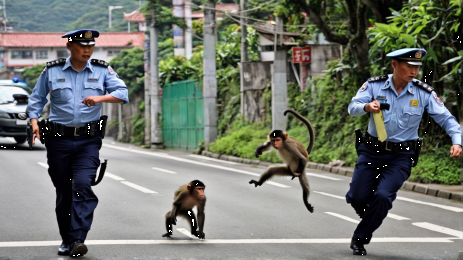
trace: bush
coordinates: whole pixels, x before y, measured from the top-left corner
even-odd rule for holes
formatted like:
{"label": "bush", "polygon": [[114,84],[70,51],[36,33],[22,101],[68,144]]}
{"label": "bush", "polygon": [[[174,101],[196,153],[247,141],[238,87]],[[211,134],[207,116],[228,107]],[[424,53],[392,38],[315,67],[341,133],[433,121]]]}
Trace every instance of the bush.
{"label": "bush", "polygon": [[450,185],[460,184],[460,171],[459,167],[461,163],[461,160],[457,158],[450,158],[449,153],[451,145],[446,145],[443,147],[431,149],[422,152],[420,156],[419,161],[416,167],[412,168],[412,172],[409,180],[418,182],[427,183],[441,183],[445,184]]}

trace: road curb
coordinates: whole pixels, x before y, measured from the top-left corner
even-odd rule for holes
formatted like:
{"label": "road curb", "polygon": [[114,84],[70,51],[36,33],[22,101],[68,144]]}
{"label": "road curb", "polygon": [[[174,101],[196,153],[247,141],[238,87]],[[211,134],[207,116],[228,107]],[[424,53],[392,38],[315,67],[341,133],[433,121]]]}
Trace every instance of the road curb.
{"label": "road curb", "polygon": [[[429,186],[419,183],[415,183],[407,181],[401,187],[402,191],[403,190],[420,193],[425,195],[447,199],[455,201],[463,204],[463,193],[452,193],[452,192],[429,187]],[[209,151],[202,151],[201,155],[222,160],[246,164],[261,166],[267,167],[272,165],[273,163],[258,160],[246,159],[239,157],[213,153]],[[353,169],[348,168],[344,167],[333,167],[332,165],[310,162],[308,162],[306,168],[313,169],[321,171],[328,172],[340,175],[351,177],[353,176]],[[462,252],[459,259],[463,260],[463,252]]]}

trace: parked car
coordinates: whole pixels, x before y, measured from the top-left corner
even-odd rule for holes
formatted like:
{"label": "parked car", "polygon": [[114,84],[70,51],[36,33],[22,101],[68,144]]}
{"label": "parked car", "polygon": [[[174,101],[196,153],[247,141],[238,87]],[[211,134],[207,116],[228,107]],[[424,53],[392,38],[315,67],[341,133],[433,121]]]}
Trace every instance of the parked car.
{"label": "parked car", "polygon": [[32,90],[23,82],[8,80],[0,80],[0,137],[13,137],[17,143],[24,143],[27,139],[27,119],[26,110],[28,102],[28,98]]}

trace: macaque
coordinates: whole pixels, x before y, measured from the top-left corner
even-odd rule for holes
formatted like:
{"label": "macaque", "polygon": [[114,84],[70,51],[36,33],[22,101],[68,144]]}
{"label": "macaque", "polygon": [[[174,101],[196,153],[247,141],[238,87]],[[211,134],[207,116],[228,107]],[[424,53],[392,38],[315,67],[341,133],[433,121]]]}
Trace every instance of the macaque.
{"label": "macaque", "polygon": [[305,169],[309,158],[309,154],[313,148],[314,140],[314,132],[312,126],[308,120],[292,109],[289,109],[284,112],[284,116],[289,112],[305,123],[308,128],[310,136],[310,142],[307,149],[298,141],[292,137],[289,137],[288,134],[280,130],[275,130],[269,133],[267,142],[262,145],[258,146],[255,152],[255,156],[258,158],[264,151],[268,151],[272,148],[276,149],[278,155],[286,165],[271,166],[261,175],[259,181],[252,180],[248,183],[256,185],[254,187],[261,186],[266,181],[276,175],[285,176],[289,176],[293,179],[297,177],[303,190],[303,201],[307,209],[312,213],[314,209],[308,201],[308,198],[310,193],[308,180],[305,173]]}
{"label": "macaque", "polygon": [[[178,215],[186,219],[190,222],[191,234],[201,239],[205,239],[205,235],[203,231],[205,219],[205,213],[204,211],[206,202],[206,198],[204,193],[205,189],[204,183],[198,180],[194,180],[189,183],[180,187],[174,194],[174,200],[172,210],[166,213],[165,218],[166,228],[167,232],[161,237],[169,237],[173,234],[172,225],[176,225],[176,217]],[[196,206],[197,207],[198,221],[198,223],[192,209]],[[199,225],[199,230],[196,229]]]}

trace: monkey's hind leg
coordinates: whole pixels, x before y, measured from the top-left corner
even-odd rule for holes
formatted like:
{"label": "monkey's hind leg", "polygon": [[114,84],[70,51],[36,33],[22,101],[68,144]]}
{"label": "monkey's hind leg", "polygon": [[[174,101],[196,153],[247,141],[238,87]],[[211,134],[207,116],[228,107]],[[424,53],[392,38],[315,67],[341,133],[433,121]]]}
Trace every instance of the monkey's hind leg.
{"label": "monkey's hind leg", "polygon": [[249,184],[253,184],[256,186],[254,187],[260,186],[269,179],[273,177],[273,175],[293,176],[293,174],[289,168],[289,167],[285,165],[284,166],[278,165],[280,166],[270,166],[260,177],[259,181],[254,180],[254,179],[249,182]]}
{"label": "monkey's hind leg", "polygon": [[171,212],[172,211],[170,211],[166,213],[165,220],[166,229],[167,233],[163,234],[162,237],[168,237],[170,238],[173,233],[173,230],[170,216]]}

